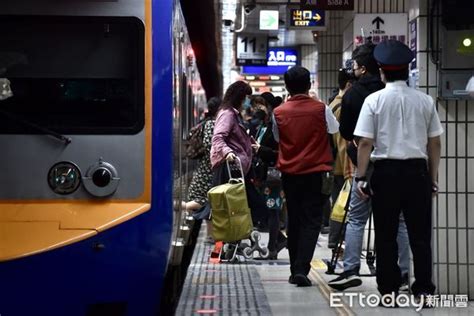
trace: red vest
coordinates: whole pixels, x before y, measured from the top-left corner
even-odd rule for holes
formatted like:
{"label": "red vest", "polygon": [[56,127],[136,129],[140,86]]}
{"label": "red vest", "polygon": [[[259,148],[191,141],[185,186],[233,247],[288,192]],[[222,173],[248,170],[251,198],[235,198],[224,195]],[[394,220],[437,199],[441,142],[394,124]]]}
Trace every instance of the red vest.
{"label": "red vest", "polygon": [[332,156],[329,143],[325,113],[325,105],[317,101],[306,95],[295,95],[282,105],[276,108],[274,113],[278,128],[279,134],[279,153],[277,166],[280,171],[284,173],[295,174],[304,174],[318,172],[328,171],[332,170]]}

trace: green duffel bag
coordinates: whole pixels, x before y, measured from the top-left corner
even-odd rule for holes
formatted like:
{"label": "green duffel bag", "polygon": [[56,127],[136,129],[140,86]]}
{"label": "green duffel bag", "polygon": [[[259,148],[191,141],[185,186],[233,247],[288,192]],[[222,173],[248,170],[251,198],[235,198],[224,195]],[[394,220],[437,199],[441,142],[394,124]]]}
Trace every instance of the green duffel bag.
{"label": "green duffel bag", "polygon": [[238,241],[249,237],[253,227],[250,209],[248,205],[244,179],[242,178],[231,178],[228,183],[217,186],[208,191],[208,196],[211,209],[211,216],[213,227],[212,232],[212,236],[216,241],[231,242]]}

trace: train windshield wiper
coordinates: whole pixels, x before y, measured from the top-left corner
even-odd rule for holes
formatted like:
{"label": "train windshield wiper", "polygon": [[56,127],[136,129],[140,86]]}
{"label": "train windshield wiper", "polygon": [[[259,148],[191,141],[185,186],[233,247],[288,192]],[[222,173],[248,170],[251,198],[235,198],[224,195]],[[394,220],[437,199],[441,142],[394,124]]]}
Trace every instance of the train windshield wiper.
{"label": "train windshield wiper", "polygon": [[69,137],[67,137],[56,132],[50,129],[36,124],[32,122],[18,116],[10,112],[3,109],[0,109],[0,113],[7,117],[8,119],[16,122],[40,132],[53,137],[63,142],[67,145],[73,140]]}

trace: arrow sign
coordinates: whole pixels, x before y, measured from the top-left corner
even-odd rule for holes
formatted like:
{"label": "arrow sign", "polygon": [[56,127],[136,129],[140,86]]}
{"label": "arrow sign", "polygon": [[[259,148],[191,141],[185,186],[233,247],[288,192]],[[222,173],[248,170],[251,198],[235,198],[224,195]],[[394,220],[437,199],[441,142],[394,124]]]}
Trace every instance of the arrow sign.
{"label": "arrow sign", "polygon": [[277,10],[261,10],[260,13],[260,30],[278,30],[279,24],[279,11]]}
{"label": "arrow sign", "polygon": [[376,29],[379,30],[380,30],[380,24],[384,24],[384,20],[382,20],[378,15],[372,22],[372,24],[376,24]]}
{"label": "arrow sign", "polygon": [[316,14],[313,18],[314,20],[319,21],[321,20],[321,16],[317,13]]}

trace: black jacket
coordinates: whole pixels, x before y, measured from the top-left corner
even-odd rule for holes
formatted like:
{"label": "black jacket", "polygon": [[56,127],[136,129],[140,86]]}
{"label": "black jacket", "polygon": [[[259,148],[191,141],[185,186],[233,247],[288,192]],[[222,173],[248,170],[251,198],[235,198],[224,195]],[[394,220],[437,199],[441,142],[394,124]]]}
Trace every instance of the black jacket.
{"label": "black jacket", "polygon": [[343,96],[341,104],[340,124],[339,131],[343,138],[351,142],[355,136],[353,135],[361,109],[365,99],[368,95],[381,89],[384,88],[384,84],[378,76],[367,75],[362,77],[356,82],[353,85]]}
{"label": "black jacket", "polygon": [[[267,128],[262,137],[260,144],[260,148],[256,156],[256,174],[257,178],[261,180],[265,180],[266,178],[268,167],[275,167],[278,157],[278,142],[274,139],[271,121],[266,126]],[[258,131],[261,127],[256,130]]]}

